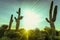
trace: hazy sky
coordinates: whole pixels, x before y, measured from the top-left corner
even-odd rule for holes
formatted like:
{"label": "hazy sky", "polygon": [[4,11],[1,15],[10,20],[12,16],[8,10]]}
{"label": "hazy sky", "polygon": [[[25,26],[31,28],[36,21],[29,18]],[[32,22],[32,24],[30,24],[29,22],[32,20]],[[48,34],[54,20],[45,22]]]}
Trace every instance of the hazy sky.
{"label": "hazy sky", "polygon": [[[18,11],[18,8],[21,8],[21,15],[24,16],[24,18],[21,20],[21,27],[24,27],[24,25],[28,23],[29,26],[28,19],[29,17],[27,16],[27,14],[25,14],[25,12],[26,10],[30,10],[32,12],[36,14],[31,14],[33,17],[34,15],[37,16],[38,15],[39,17],[37,17],[38,19],[37,21],[38,21],[38,23],[36,23],[37,25],[36,25],[38,28],[43,29],[45,26],[49,26],[49,23],[48,22],[46,22],[45,18],[48,17],[48,14],[49,14],[49,8],[50,8],[50,4],[52,0],[0,0],[0,25],[2,25],[2,24],[9,24],[10,17],[12,13],[14,15],[14,17],[16,16],[17,17],[16,11]],[[56,19],[55,25],[57,30],[59,30],[60,29],[60,22],[59,22],[60,21],[60,0],[54,0],[54,7],[55,5],[58,5],[58,14],[57,14],[57,19]],[[15,27],[15,21],[14,20],[13,27]],[[32,19],[29,19],[29,20],[33,20],[33,19],[36,20],[32,17]],[[25,21],[25,17],[27,21]],[[32,27],[34,26],[34,22]],[[26,17],[28,17],[27,19]],[[39,21],[39,20],[41,20]],[[26,22],[24,23],[24,22]],[[29,14],[28,14],[29,15]],[[39,17],[40,17],[40,18]],[[31,22],[32,23],[32,22]],[[32,25],[32,24],[31,25]]]}

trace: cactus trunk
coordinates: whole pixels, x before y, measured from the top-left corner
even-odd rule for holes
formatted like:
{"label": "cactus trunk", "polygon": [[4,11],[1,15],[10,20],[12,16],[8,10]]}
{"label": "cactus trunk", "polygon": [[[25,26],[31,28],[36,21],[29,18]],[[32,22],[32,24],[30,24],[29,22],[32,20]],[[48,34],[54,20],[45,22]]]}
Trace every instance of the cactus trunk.
{"label": "cactus trunk", "polygon": [[50,23],[50,27],[55,29],[55,27],[54,23]]}
{"label": "cactus trunk", "polygon": [[20,25],[20,24],[19,20],[16,24],[16,30],[18,30]]}
{"label": "cactus trunk", "polygon": [[10,20],[9,25],[9,29],[10,31],[13,21],[13,16],[12,14]]}

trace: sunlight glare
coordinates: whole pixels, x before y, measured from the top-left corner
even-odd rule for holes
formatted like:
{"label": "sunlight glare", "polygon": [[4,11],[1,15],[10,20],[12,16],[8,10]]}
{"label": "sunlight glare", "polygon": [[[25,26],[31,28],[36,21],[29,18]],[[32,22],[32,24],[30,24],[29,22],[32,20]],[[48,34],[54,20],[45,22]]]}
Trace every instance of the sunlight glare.
{"label": "sunlight glare", "polygon": [[23,21],[24,27],[26,30],[33,29],[37,28],[39,23],[41,22],[41,16],[34,12],[30,10],[25,10],[24,12],[24,16]]}

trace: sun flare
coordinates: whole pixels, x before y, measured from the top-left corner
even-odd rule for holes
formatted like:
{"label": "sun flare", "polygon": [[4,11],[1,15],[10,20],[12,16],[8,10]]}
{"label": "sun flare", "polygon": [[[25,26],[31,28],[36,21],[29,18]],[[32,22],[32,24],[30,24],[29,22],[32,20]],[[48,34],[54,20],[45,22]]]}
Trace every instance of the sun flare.
{"label": "sun flare", "polygon": [[24,16],[23,21],[24,27],[26,30],[33,29],[37,28],[39,23],[41,22],[41,16],[34,12],[30,10],[25,10],[24,12]]}

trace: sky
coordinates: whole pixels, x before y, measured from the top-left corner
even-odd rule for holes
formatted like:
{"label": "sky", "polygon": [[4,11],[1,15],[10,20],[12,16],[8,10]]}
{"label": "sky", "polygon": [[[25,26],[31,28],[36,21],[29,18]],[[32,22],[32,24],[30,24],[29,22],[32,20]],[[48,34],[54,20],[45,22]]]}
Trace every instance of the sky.
{"label": "sky", "polygon": [[[9,26],[9,22],[11,14],[13,14],[14,17],[17,17],[17,13],[16,13],[20,7],[21,9],[21,16],[23,16],[23,19],[21,20],[20,27],[22,28],[26,27],[24,28],[33,28],[31,29],[36,28],[42,29],[41,30],[45,28],[45,26],[46,26],[50,27],[49,23],[45,20],[46,17],[49,18],[48,14],[49,15],[50,4],[52,0],[0,0],[0,26],[4,24],[8,24]],[[57,5],[58,5],[58,9],[57,16],[55,23],[56,29],[59,30],[60,30],[60,21],[59,23],[60,19],[60,0],[53,0],[54,2],[54,6]],[[12,28],[15,28],[15,23],[16,25],[15,19],[13,17],[14,22],[13,20]]]}

